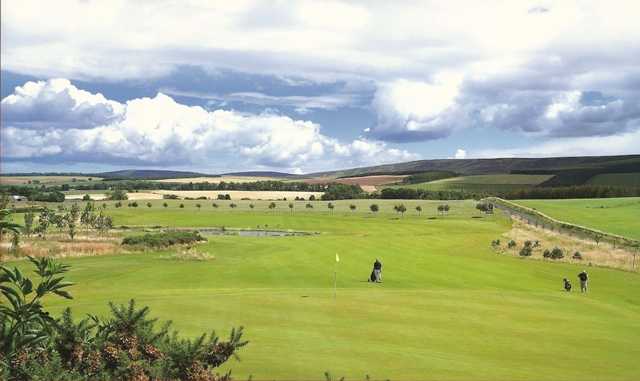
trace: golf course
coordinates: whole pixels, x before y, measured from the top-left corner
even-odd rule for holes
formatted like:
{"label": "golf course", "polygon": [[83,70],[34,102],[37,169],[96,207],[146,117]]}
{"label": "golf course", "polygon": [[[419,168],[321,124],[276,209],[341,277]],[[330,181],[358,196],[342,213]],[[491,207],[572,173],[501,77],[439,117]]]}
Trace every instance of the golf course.
{"label": "golf course", "polygon": [[[172,256],[178,248],[60,259],[71,266],[66,278],[76,284],[68,289],[75,299],[45,298],[45,306],[55,314],[70,306],[76,316],[108,313],[108,302],[126,303],[130,299],[150,307],[152,317],[172,321],[182,336],[191,337],[214,330],[224,337],[232,327],[244,326],[248,345],[239,352],[241,361],[230,360],[220,369],[232,371],[233,379],[273,380],[323,380],[325,371],[348,380],[381,379],[404,380],[596,380],[627,381],[640,379],[640,274],[632,272],[589,266],[590,286],[588,294],[562,291],[562,278],[574,281],[587,264],[534,260],[495,253],[490,243],[510,230],[512,221],[500,213],[484,215],[475,209],[476,201],[448,201],[451,210],[445,215],[436,210],[441,201],[407,200],[357,200],[333,201],[334,209],[329,210],[326,202],[297,202],[291,210],[285,201],[270,209],[266,201],[236,201],[233,208],[230,201],[205,202],[174,200],[152,200],[149,206],[115,208],[109,200],[103,212],[113,217],[115,227],[125,236],[145,227],[250,229],[311,232],[307,235],[271,237],[232,235],[207,235],[207,242],[195,245],[197,251],[206,255],[206,260],[176,260]],[[611,209],[583,208],[577,221],[602,221],[594,227],[615,232],[638,238],[638,199],[591,201]],[[522,202],[562,220],[571,216],[556,215],[555,201]],[[383,264],[383,283],[367,283],[372,264],[377,257]],[[394,213],[393,206],[402,203],[407,207],[405,214]],[[27,262],[15,261],[9,263],[30,272]],[[601,216],[609,210],[619,210],[616,219]],[[564,200],[562,210],[571,211],[572,200]],[[378,213],[368,210],[372,203],[379,205]]]}

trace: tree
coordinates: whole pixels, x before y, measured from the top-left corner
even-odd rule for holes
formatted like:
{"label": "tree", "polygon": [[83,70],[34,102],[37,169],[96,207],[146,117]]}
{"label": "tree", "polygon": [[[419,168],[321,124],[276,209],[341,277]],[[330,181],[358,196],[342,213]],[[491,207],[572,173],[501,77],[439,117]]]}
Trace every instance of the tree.
{"label": "tree", "polygon": [[80,221],[82,225],[84,225],[88,232],[89,227],[93,224],[95,218],[94,211],[94,205],[91,203],[86,203],[84,208],[80,217]]}
{"label": "tree", "polygon": [[33,225],[35,216],[32,210],[30,208],[24,216],[24,225],[23,232],[28,238],[31,234],[33,229]]}
{"label": "tree", "polygon": [[350,204],[349,207],[352,212],[355,212],[356,208],[357,208],[355,204]]}
{"label": "tree", "polygon": [[376,213],[379,211],[379,206],[376,204],[371,204],[369,208],[370,208],[371,212]]}
{"label": "tree", "polygon": [[38,218],[38,224],[35,230],[35,234],[36,233],[44,239],[46,238],[46,234],[50,223],[50,216],[54,213],[45,206],[41,211]]}
{"label": "tree", "polygon": [[16,268],[10,269],[0,265],[2,272],[0,276],[0,291],[7,302],[0,304],[0,347],[0,351],[8,361],[24,351],[44,349],[48,341],[50,333],[55,329],[55,321],[48,313],[44,311],[41,302],[42,298],[50,294],[54,294],[69,299],[73,299],[65,289],[73,284],[66,281],[60,275],[67,271],[69,266],[60,264],[47,257],[35,259],[31,257],[27,257],[29,261],[35,265],[37,274],[40,278],[38,285],[34,287],[35,282],[24,275]]}
{"label": "tree", "polygon": [[417,210],[418,215],[421,215],[422,209],[423,208],[419,205],[415,207],[416,212]]}
{"label": "tree", "polygon": [[65,221],[68,228],[68,233],[72,241],[76,234],[77,221],[80,215],[80,209],[77,203],[74,203],[67,214],[64,216],[63,220]]}
{"label": "tree", "polygon": [[201,204],[200,203],[196,203],[196,205],[195,205],[198,209],[199,211],[201,207]]}
{"label": "tree", "polygon": [[450,209],[449,205],[447,204],[445,204],[443,208],[444,213],[445,213],[447,216]]}
{"label": "tree", "polygon": [[121,189],[115,189],[108,193],[108,199],[113,200],[127,200],[128,196],[126,191]]}
{"label": "tree", "polygon": [[5,231],[11,232],[15,234],[19,234],[22,226],[16,223],[13,223],[10,219],[12,212],[8,209],[2,209],[0,212],[0,241]]}
{"label": "tree", "polygon": [[331,213],[333,213],[333,211],[334,207],[335,207],[333,203],[329,202],[327,205],[327,206]]}
{"label": "tree", "polygon": [[399,204],[401,205],[396,205],[394,206],[394,210],[398,213],[399,213],[403,216],[405,211],[407,210],[405,205],[403,204]]}
{"label": "tree", "polygon": [[11,246],[10,250],[13,255],[17,257],[19,252],[20,234],[16,232],[12,232]]}
{"label": "tree", "polygon": [[179,208],[184,208],[185,207],[183,203],[182,202],[179,206]]}
{"label": "tree", "polygon": [[235,209],[237,206],[238,205],[234,203],[230,203],[229,206],[230,208]]}
{"label": "tree", "polygon": [[288,206],[291,212],[292,214],[294,210],[294,205],[293,203],[289,203]]}
{"label": "tree", "polygon": [[276,206],[275,202],[271,202],[268,207],[268,208],[272,210],[276,208]]}
{"label": "tree", "polygon": [[84,201],[91,201],[91,198],[89,194],[85,194],[82,199]]}
{"label": "tree", "polygon": [[310,209],[314,208],[312,207],[314,206],[310,203],[307,203],[305,206],[305,208]]}
{"label": "tree", "polygon": [[219,207],[217,203],[213,202],[215,203],[212,203],[212,207],[216,209]]}
{"label": "tree", "polygon": [[167,202],[163,202],[163,207],[166,208],[168,207],[168,203]]}
{"label": "tree", "polygon": [[249,204],[250,209],[252,209],[252,211],[255,207],[256,206],[252,203]]}
{"label": "tree", "polygon": [[309,196],[309,201],[315,201],[316,199],[315,194],[314,196],[313,194]]}
{"label": "tree", "polygon": [[152,203],[151,202],[147,202],[146,205],[149,209],[150,208],[152,207]]}

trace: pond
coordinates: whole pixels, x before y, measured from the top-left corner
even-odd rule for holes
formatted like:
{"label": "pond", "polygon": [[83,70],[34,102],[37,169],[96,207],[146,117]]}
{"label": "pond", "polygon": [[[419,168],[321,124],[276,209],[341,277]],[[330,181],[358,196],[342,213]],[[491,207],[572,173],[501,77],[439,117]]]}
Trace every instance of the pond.
{"label": "pond", "polygon": [[251,237],[274,237],[297,236],[307,236],[317,234],[312,232],[291,231],[269,230],[247,229],[240,229],[206,228],[199,228],[198,231],[203,235],[213,235],[217,236],[224,235],[229,235]]}

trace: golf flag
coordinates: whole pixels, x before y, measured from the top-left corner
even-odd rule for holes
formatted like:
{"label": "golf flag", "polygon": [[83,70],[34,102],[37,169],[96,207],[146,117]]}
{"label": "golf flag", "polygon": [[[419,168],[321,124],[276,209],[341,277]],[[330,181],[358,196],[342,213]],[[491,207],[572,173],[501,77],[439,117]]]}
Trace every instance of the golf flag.
{"label": "golf flag", "polygon": [[336,262],[337,262],[341,261],[340,260],[338,253],[337,252],[335,256]]}

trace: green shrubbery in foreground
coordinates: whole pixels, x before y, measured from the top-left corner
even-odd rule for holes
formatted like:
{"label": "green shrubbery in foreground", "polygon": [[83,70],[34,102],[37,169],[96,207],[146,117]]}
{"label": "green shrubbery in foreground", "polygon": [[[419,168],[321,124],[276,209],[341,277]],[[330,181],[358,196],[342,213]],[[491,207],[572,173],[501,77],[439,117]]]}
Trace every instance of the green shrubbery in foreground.
{"label": "green shrubbery in foreground", "polygon": [[73,297],[64,289],[73,284],[64,281],[63,275],[69,268],[48,258],[29,259],[35,266],[40,279],[36,281],[24,276],[17,268],[0,267],[0,290],[6,302],[0,305],[0,379],[11,380],[161,380],[215,381],[229,379],[229,373],[222,375],[214,374],[214,369],[225,362],[248,342],[242,340],[242,327],[232,330],[228,341],[222,341],[213,333],[192,340],[180,339],[175,331],[169,329],[170,321],[158,328],[155,318],[150,320],[148,307],[137,309],[132,299],[127,306],[110,304],[111,315],[105,320],[92,315],[75,323],[70,309],[66,309],[59,319],[53,319],[41,304],[43,297],[56,295],[69,299]]}
{"label": "green shrubbery in foreground", "polygon": [[169,231],[171,232],[151,233],[147,233],[143,235],[132,236],[124,238],[122,242],[123,245],[148,247],[153,248],[159,248],[166,247],[178,244],[191,244],[207,240],[196,231]]}

